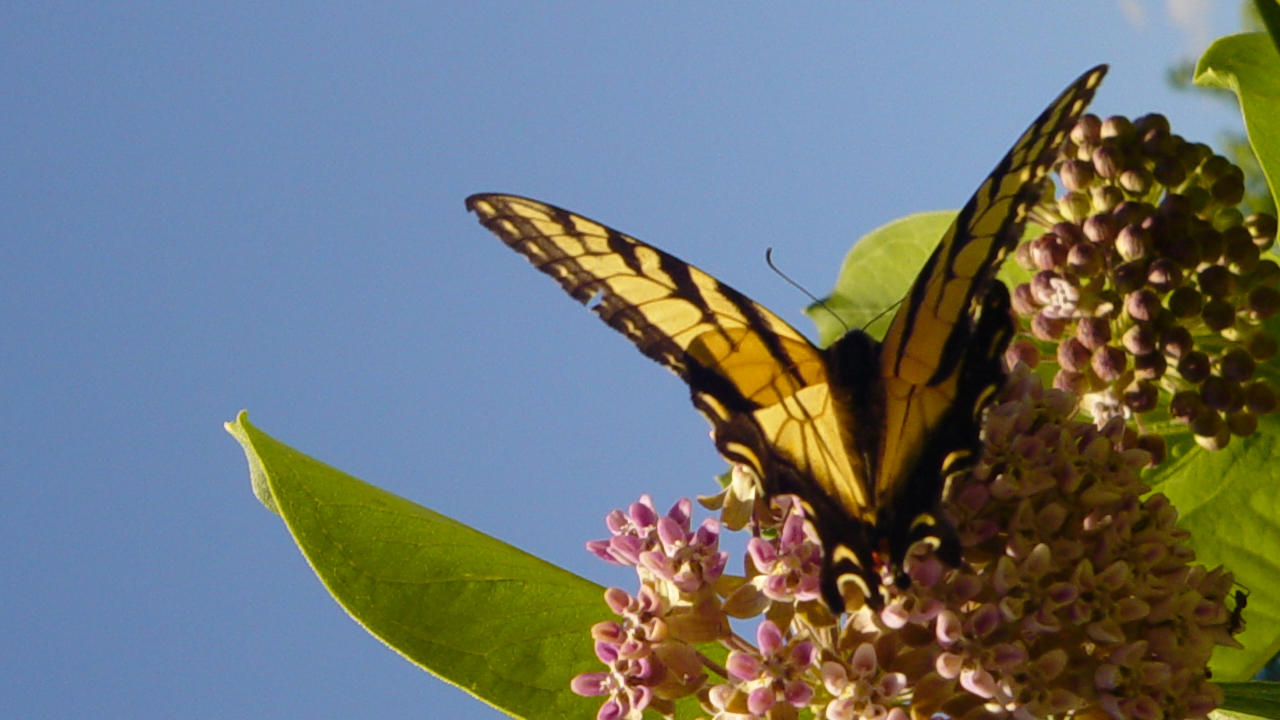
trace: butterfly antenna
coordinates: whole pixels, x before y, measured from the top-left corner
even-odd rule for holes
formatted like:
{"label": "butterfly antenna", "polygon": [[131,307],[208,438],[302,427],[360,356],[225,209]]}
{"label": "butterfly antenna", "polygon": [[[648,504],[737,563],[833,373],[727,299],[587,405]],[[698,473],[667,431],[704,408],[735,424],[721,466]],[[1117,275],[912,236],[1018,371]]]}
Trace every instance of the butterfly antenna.
{"label": "butterfly antenna", "polygon": [[772,260],[772,247],[767,247],[765,254],[766,262],[772,271],[785,281],[801,292],[811,300],[813,304],[822,308],[844,328],[847,333],[851,330],[847,324],[822,300],[818,298],[806,288],[791,278],[777,267]]}
{"label": "butterfly antenna", "polygon": [[863,330],[886,316],[890,312],[901,306],[905,299],[904,297],[886,307],[873,317],[864,325]]}

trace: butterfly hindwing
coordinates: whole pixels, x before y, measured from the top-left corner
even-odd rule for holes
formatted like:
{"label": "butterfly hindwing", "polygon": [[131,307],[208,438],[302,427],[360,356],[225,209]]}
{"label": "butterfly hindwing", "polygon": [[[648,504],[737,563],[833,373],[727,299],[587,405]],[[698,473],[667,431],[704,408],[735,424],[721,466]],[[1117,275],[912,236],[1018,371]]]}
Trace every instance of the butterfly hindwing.
{"label": "butterfly hindwing", "polygon": [[711,422],[717,449],[730,461],[747,467],[758,477],[766,495],[798,494],[824,544],[822,598],[837,613],[854,594],[879,608],[885,600],[879,570],[886,565],[900,572],[910,545],[926,541],[950,565],[960,562],[959,542],[939,507],[947,478],[971,466],[979,451],[981,413],[1005,379],[1001,358],[1014,330],[1007,289],[994,276],[1002,260],[1016,246],[1057,150],[1106,72],[1102,65],[1083,75],[1042,113],[965,206],[923,268],[892,321],[882,345],[855,329],[822,351],[778,316],[710,275],[662,251],[604,225],[551,205],[513,195],[479,194],[466,201],[485,226],[638,347],[688,382],[695,407]]}

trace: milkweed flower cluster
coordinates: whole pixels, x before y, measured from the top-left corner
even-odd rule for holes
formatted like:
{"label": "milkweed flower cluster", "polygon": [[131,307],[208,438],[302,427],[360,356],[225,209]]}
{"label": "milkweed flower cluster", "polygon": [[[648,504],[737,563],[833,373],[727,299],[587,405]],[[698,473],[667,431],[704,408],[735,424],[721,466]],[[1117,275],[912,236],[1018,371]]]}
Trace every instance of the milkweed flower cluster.
{"label": "milkweed flower cluster", "polygon": [[[1060,151],[1058,173],[1067,192],[1038,211],[1048,228],[1041,236],[1018,247],[1016,262],[1035,275],[1012,291],[1013,307],[1028,320],[1030,336],[1011,346],[1011,356],[1034,366],[1040,361],[1040,345],[1054,351],[1048,360],[1058,366],[1053,385],[1082,396],[1082,409],[1103,424],[1113,415],[1142,418],[1167,414],[1188,425],[1200,445],[1212,451],[1226,446],[1232,436],[1247,437],[1257,430],[1258,417],[1280,409],[1280,396],[1269,382],[1256,376],[1257,364],[1277,355],[1277,338],[1262,324],[1280,310],[1280,264],[1268,256],[1276,241],[1277,219],[1266,212],[1245,216],[1238,207],[1245,188],[1243,172],[1207,146],[1172,133],[1165,117],[1154,113],[1139,118],[1083,116]],[[1164,454],[1161,437],[1150,433],[1141,440],[1158,465]]]}
{"label": "milkweed flower cluster", "polygon": [[[834,617],[819,598],[822,547],[799,502],[787,496],[764,499],[749,467],[735,467],[726,489],[702,503],[722,515],[693,529],[688,499],[661,516],[647,497],[606,519],[612,537],[587,545],[601,559],[637,568],[641,588],[635,595],[610,588],[605,599],[620,619],[599,624],[591,631],[605,671],[581,674],[572,683],[578,694],[603,697],[600,720],[636,719],[647,709],[668,715],[681,698],[694,697],[713,720],[792,720],[805,711],[825,720],[896,720],[940,714],[960,720],[1026,720],[1051,716],[1096,720],[1180,720],[1206,717],[1223,699],[1205,668],[1215,646],[1234,646],[1242,623],[1229,606],[1234,576],[1224,569],[1199,566],[1171,502],[1142,481],[1140,473],[1165,453],[1158,436],[1140,429],[1143,416],[1159,408],[1188,423],[1208,450],[1249,429],[1245,417],[1275,410],[1269,386],[1256,379],[1241,352],[1258,362],[1275,355],[1260,321],[1269,316],[1275,263],[1243,248],[1268,249],[1275,236],[1275,219],[1238,218],[1237,174],[1170,133],[1158,116],[1130,122],[1085,116],[1071,136],[1059,168],[1068,194],[1046,210],[1049,231],[1017,252],[1037,273],[1013,294],[1030,330],[1009,349],[1010,377],[984,418],[982,459],[952,483],[942,505],[964,548],[959,568],[946,567],[921,546],[906,558],[911,587],[900,590],[885,570],[890,600],[879,612],[866,605]],[[719,543],[721,528],[751,530],[741,575],[731,574]],[[1049,388],[1033,369],[1048,347],[1059,367]],[[1185,310],[1187,291],[1201,297],[1198,312]],[[1231,304],[1218,321],[1210,301]],[[1194,253],[1179,232],[1195,232]],[[1224,291],[1213,290],[1225,271]]]}
{"label": "milkweed flower cluster", "polygon": [[[908,563],[913,584],[877,613],[866,606],[836,619],[816,596],[821,549],[797,502],[762,517],[749,544],[743,577],[727,575],[713,519],[691,532],[686,499],[660,518],[646,496],[626,514],[611,515],[612,539],[592,543],[592,551],[612,562],[637,566],[643,581],[636,597],[612,588],[605,597],[622,620],[602,623],[593,630],[598,655],[610,670],[578,676],[573,687],[582,694],[606,696],[600,719],[635,718],[647,707],[666,713],[680,697],[697,696],[710,717],[727,720],[795,718],[804,707],[829,720],[865,718],[905,720],[909,712],[978,720],[1056,716],[1125,720],[1202,718],[1222,700],[1204,669],[1215,645],[1234,646],[1228,601],[1232,574],[1196,565],[1172,505],[1141,482],[1138,471],[1151,460],[1146,450],[1125,446],[1125,424],[1117,417],[1102,428],[1074,418],[1076,397],[1043,386],[1024,366],[1016,371],[987,418],[983,459],[947,504],[964,547],[963,565],[953,570],[924,555]],[[754,645],[733,632],[728,619],[757,619]],[[729,648],[722,665],[703,651],[714,640]]]}

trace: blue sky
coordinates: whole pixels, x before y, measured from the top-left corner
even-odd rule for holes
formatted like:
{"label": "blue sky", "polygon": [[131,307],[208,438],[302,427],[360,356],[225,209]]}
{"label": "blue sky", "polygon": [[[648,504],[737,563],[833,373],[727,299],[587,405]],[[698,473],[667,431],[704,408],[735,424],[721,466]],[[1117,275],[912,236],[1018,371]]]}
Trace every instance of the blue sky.
{"label": "blue sky", "polygon": [[1100,114],[1165,112],[1181,135],[1207,141],[1237,121],[1229,107],[1167,89],[1164,68],[1238,26],[1235,3],[1074,2],[1070,3],[892,4],[444,3],[7,3],[0,13],[0,307],[7,339],[0,351],[0,474],[8,491],[0,509],[0,716],[7,718],[228,718],[504,717],[411,665],[362,631],[328,598],[278,520],[253,499],[241,450],[220,426],[245,407],[256,425],[311,455],[601,582],[632,587],[631,578],[590,558],[581,543],[603,535],[603,514],[649,491],[664,509],[680,496],[706,492],[722,466],[680,382],[638,354],[477,225],[461,203],[473,191],[513,191],[578,210],[693,261],[805,328],[804,298],[764,266],[765,247],[788,274],[820,294],[829,287],[852,240],[909,212],[960,206],[1023,128],[1070,80],[1099,61],[1113,66],[1094,107]]}

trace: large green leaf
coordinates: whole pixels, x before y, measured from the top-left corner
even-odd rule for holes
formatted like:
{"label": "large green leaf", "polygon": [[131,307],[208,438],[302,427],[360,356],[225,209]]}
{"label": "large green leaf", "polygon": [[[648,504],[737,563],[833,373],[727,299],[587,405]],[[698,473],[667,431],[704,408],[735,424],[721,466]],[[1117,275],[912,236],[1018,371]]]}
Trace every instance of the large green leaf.
{"label": "large green leaf", "polygon": [[333,597],[368,631],[418,665],[496,707],[519,718],[594,718],[601,699],[579,697],[569,690],[569,681],[577,673],[604,669],[594,655],[589,627],[612,616],[602,599],[603,588],[443,516],[363,482],[288,447],[252,426],[244,413],[225,427],[244,446],[255,492],[268,507],[280,514],[305,556]]}
{"label": "large green leaf", "polygon": [[1266,33],[1247,33],[1222,38],[1212,44],[1201,58],[1197,66],[1194,81],[1199,86],[1227,89],[1236,94],[1240,104],[1250,142],[1271,188],[1274,197],[1280,177],[1280,57],[1272,40]]}
{"label": "large green leaf", "polygon": [[1280,683],[1270,682],[1246,682],[1242,683],[1219,683],[1225,694],[1225,700],[1218,713],[1240,718],[1255,717],[1275,718],[1280,717]]}
{"label": "large green leaf", "polygon": [[1159,490],[1168,496],[1180,513],[1179,525],[1191,533],[1190,545],[1195,549],[1198,561],[1210,567],[1224,564],[1250,593],[1244,617],[1248,628],[1237,638],[1244,646],[1244,650],[1216,649],[1211,667],[1217,680],[1248,680],[1280,649],[1280,556],[1280,505],[1276,502],[1280,479],[1280,420],[1273,415],[1261,419],[1257,433],[1248,439],[1233,438],[1228,448],[1214,453],[1197,449],[1164,470]]}

